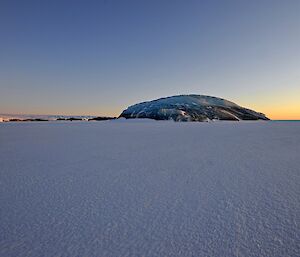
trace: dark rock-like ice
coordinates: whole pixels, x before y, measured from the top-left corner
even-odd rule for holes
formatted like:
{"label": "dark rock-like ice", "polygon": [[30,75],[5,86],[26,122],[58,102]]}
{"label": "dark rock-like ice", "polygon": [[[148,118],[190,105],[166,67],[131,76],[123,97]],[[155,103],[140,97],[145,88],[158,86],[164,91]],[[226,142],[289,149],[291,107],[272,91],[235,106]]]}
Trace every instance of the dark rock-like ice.
{"label": "dark rock-like ice", "polygon": [[139,103],[129,107],[121,113],[120,117],[123,117],[128,119],[133,118],[148,118],[158,120],[190,121],[226,120],[269,120],[265,115],[246,108],[244,108],[234,103],[227,100],[215,97],[202,95],[179,95],[177,96],[168,97],[146,102]]}

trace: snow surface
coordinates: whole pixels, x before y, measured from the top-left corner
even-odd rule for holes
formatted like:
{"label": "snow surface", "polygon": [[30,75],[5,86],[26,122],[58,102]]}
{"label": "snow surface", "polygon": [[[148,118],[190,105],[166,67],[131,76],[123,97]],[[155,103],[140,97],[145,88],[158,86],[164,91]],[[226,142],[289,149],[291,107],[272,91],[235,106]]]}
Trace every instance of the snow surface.
{"label": "snow surface", "polygon": [[177,123],[166,121],[124,121],[89,122],[70,123],[66,122],[32,123],[1,123],[0,131],[0,256],[197,256],[300,256],[300,122],[233,122]]}

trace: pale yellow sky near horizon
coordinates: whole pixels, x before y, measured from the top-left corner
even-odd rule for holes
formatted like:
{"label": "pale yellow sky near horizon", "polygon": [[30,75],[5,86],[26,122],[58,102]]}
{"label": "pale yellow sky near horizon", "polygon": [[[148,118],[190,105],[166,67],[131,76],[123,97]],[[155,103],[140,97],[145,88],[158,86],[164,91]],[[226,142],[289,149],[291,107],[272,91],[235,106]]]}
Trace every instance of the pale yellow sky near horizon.
{"label": "pale yellow sky near horizon", "polygon": [[253,101],[253,99],[242,99],[238,104],[244,107],[252,109],[258,112],[261,112],[271,119],[296,120],[300,120],[300,85],[298,89],[288,91],[284,91],[272,92],[268,95],[263,94],[262,96],[258,97]]}

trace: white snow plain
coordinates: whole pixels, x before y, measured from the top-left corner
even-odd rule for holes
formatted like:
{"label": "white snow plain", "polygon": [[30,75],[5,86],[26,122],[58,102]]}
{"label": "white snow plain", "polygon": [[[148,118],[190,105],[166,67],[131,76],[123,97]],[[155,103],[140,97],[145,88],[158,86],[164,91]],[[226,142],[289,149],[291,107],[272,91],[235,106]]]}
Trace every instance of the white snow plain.
{"label": "white snow plain", "polygon": [[98,122],[1,123],[0,131],[0,256],[152,256],[300,256],[300,122],[234,122],[178,123],[166,121],[108,121]]}

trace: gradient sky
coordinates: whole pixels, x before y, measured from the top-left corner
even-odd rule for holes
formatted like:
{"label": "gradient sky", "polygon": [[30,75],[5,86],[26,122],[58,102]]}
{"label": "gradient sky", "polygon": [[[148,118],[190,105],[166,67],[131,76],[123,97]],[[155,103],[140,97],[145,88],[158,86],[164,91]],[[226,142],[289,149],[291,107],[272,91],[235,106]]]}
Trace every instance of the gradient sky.
{"label": "gradient sky", "polygon": [[180,0],[108,0],[104,1],[50,0],[46,1],[40,0],[0,0],[0,113],[29,114],[117,115],[129,105],[142,101],[178,94],[204,94],[222,97],[241,105],[262,112],[274,119],[300,119],[300,0],[218,0]]}

